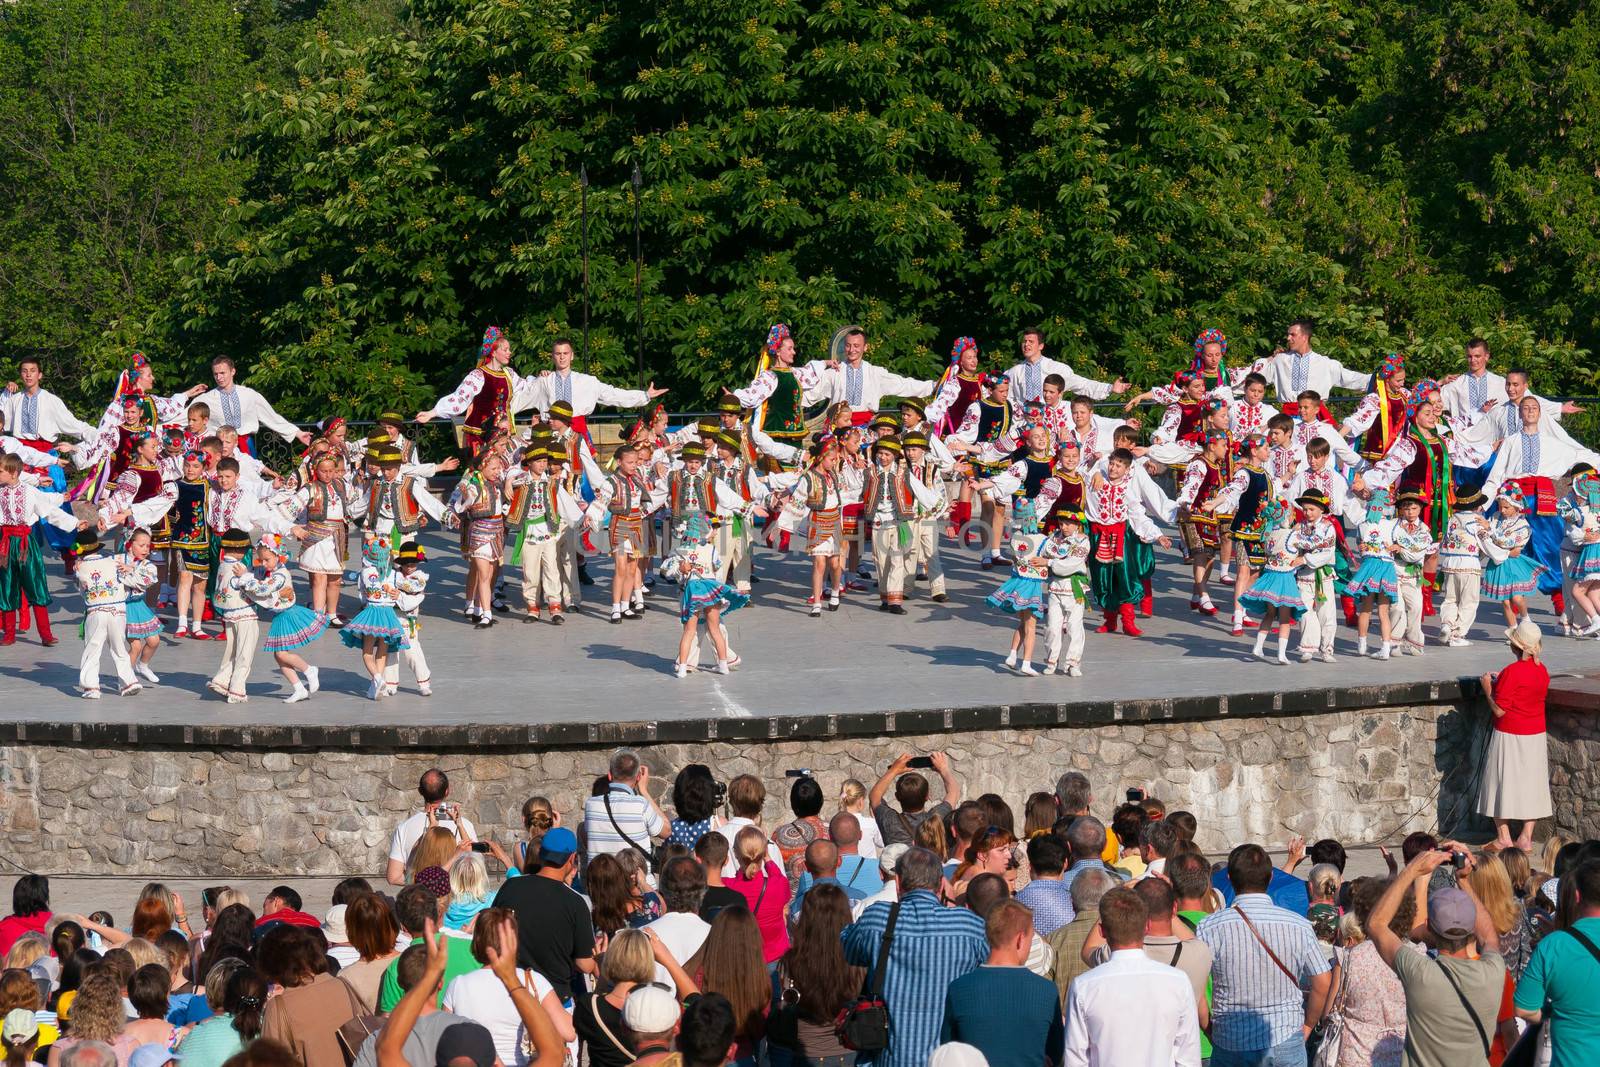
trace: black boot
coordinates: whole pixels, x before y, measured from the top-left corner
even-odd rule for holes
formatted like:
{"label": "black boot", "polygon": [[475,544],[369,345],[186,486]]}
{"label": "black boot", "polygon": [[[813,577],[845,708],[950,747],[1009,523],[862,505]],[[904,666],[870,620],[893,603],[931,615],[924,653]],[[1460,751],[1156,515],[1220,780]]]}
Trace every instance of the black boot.
{"label": "black boot", "polygon": [[595,584],[593,579],[589,574],[587,570],[587,562],[585,560],[579,562],[577,570],[579,582],[581,586],[591,586]]}

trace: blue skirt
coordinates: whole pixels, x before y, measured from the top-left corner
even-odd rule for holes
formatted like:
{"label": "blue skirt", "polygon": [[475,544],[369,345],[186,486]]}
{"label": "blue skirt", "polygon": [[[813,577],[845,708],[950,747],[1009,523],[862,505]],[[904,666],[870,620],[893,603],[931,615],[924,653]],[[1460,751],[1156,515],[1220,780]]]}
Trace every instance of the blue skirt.
{"label": "blue skirt", "polygon": [[130,598],[126,605],[126,638],[130,640],[143,639],[163,632],[164,626],[151,609],[141,598]]}
{"label": "blue skirt", "polygon": [[267,652],[291,651],[308,645],[318,638],[329,625],[329,618],[297,604],[281,612],[275,617],[269,628],[264,647]]}
{"label": "blue skirt", "polygon": [[393,606],[368,604],[360,613],[350,620],[340,632],[341,639],[348,647],[362,649],[365,637],[373,637],[387,644],[387,651],[392,652],[410,647],[403,626]]}
{"label": "blue skirt", "polygon": [[986,598],[988,604],[1010,614],[1032,613],[1037,619],[1043,620],[1047,615],[1044,595],[1047,583],[1042,579],[1014,575]]}
{"label": "blue skirt", "polygon": [[749,597],[736,591],[733,587],[710,578],[696,577],[684,583],[680,606],[680,621],[686,622],[708,608],[721,607],[724,615],[749,603]]}
{"label": "blue skirt", "polygon": [[1265,570],[1239,599],[1241,603],[1252,615],[1262,615],[1269,608],[1288,609],[1294,619],[1298,619],[1307,609],[1293,571]]}
{"label": "blue skirt", "polygon": [[1535,574],[1538,591],[1547,594],[1559,593],[1562,589],[1561,549],[1566,527],[1563,520],[1555,515],[1530,514],[1526,516],[1530,527],[1531,539],[1528,545],[1524,546],[1521,560],[1531,556],[1538,569]]}
{"label": "blue skirt", "polygon": [[[1529,554],[1519,556],[1509,558],[1502,563],[1491,563],[1484,569],[1481,588],[1482,596],[1489,599],[1504,601],[1520,595],[1525,595],[1539,591],[1541,587],[1541,578],[1548,569]],[[1523,552],[1530,551],[1526,545]]]}
{"label": "blue skirt", "polygon": [[1398,573],[1392,558],[1370,555],[1364,557],[1358,570],[1352,575],[1348,587],[1349,595],[1357,599],[1370,595],[1392,603],[1398,599]]}
{"label": "blue skirt", "polygon": [[1600,580],[1600,543],[1590,543],[1582,546],[1573,563],[1570,574],[1574,582],[1582,582]]}

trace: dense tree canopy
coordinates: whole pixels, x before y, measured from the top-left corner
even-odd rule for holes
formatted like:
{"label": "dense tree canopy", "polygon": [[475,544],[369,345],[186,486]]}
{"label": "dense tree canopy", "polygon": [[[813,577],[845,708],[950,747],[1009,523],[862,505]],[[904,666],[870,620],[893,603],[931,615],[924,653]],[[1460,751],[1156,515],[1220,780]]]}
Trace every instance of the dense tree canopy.
{"label": "dense tree canopy", "polygon": [[[932,377],[958,334],[974,334],[996,362],[1009,361],[1018,329],[1035,323],[1074,365],[1146,381],[1177,366],[1198,329],[1222,327],[1237,359],[1264,353],[1292,316],[1316,318],[1318,348],[1361,366],[1398,347],[1430,369],[1452,366],[1466,336],[1485,333],[1503,357],[1535,365],[1548,391],[1594,389],[1591,349],[1600,330],[1599,44],[1596,16],[1580,3],[1342,4],[1332,0],[639,0],[368,0],[181,4],[196,17],[177,34],[172,0],[84,0],[111,43],[81,57],[87,79],[123,78],[128,90],[100,125],[141,144],[147,166],[127,173],[106,156],[41,163],[13,148],[18,134],[74,143],[52,70],[32,42],[65,28],[56,0],[22,0],[0,13],[0,167],[28,180],[28,195],[0,209],[0,309],[6,343],[96,363],[137,344],[193,375],[218,350],[243,358],[249,379],[297,414],[422,401],[469,365],[486,322],[506,326],[527,369],[553,337],[583,330],[579,173],[587,173],[590,315],[587,366],[616,380],[656,379],[680,408],[696,408],[748,375],[768,323],[789,321],[806,359],[844,322],[866,325],[878,360]],[[158,240],[130,247],[131,221],[66,211],[103,172],[167,213]],[[643,367],[637,367],[631,170],[642,173]],[[43,244],[72,249],[82,268],[52,264]],[[132,9],[166,12],[165,21],[122,18]],[[159,56],[162,82],[142,74]]]}

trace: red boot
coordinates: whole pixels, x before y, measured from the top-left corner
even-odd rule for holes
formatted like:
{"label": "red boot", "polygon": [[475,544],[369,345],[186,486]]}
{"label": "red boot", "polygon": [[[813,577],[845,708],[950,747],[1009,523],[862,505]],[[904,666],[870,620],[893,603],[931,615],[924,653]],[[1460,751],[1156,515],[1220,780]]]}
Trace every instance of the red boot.
{"label": "red boot", "polygon": [[1566,604],[1563,592],[1559,590],[1551,594],[1552,607],[1555,614],[1560,618],[1565,618],[1566,614]]}
{"label": "red boot", "polygon": [[25,634],[29,630],[30,621],[30,603],[26,593],[19,590],[18,608],[17,613],[18,629]]}
{"label": "red boot", "polygon": [[75,548],[62,549],[60,554],[63,564],[65,576],[69,579],[73,577],[77,560],[77,552]]}
{"label": "red boot", "polygon": [[0,614],[0,646],[8,646],[14,644],[16,639],[15,631],[16,625],[16,612],[8,610]]}
{"label": "red boot", "polygon": [[1095,633],[1113,633],[1117,632],[1117,628],[1119,613],[1111,609],[1105,611],[1104,622],[1096,629]]}
{"label": "red boot", "polygon": [[1151,577],[1142,578],[1143,595],[1137,613],[1147,618],[1153,615],[1153,589]]}
{"label": "red boot", "polygon": [[1346,626],[1352,628],[1357,627],[1356,606],[1353,597],[1347,596],[1340,596],[1340,605],[1342,609]]}
{"label": "red boot", "polygon": [[1136,624],[1134,604],[1126,603],[1119,608],[1123,631],[1129,636],[1138,637],[1143,634]]}
{"label": "red boot", "polygon": [[202,621],[206,622],[210,621],[214,621],[216,617],[210,599],[207,599],[204,603]]}
{"label": "red boot", "polygon": [[55,637],[51,628],[47,606],[34,605],[32,611],[34,621],[41,643],[47,647],[56,645],[59,639]]}
{"label": "red boot", "polygon": [[1433,599],[1433,590],[1431,585],[1425,585],[1421,590],[1424,618],[1432,616],[1436,614]]}

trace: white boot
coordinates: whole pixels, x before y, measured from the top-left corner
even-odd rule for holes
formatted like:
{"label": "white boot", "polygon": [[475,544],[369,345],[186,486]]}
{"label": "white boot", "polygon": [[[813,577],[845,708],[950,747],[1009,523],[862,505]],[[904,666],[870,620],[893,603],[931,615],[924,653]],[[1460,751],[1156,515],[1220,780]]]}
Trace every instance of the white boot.
{"label": "white boot", "polygon": [[297,683],[294,688],[290,696],[286,697],[284,703],[297,703],[309,699],[310,693],[304,684]]}

